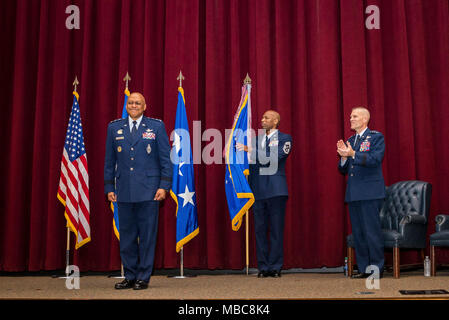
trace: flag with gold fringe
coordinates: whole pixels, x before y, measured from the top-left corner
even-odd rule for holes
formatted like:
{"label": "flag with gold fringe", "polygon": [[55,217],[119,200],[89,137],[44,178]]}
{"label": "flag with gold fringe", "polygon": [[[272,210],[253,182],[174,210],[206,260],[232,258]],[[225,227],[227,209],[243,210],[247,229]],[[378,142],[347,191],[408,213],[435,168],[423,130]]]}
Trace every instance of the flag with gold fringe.
{"label": "flag with gold fringe", "polygon": [[91,240],[90,223],[89,184],[89,180],[87,158],[84,142],[79,103],[79,96],[75,89],[73,96],[73,102],[66,135],[61,164],[61,171],[57,197],[65,208],[65,217],[67,221],[67,225],[76,236],[75,248],[77,249]]}
{"label": "flag with gold fringe", "polygon": [[176,228],[176,251],[179,252],[184,245],[196,236],[199,232],[197,213],[197,206],[194,179],[194,172],[193,161],[188,122],[186,112],[184,91],[182,87],[178,87],[178,99],[176,116],[174,134],[174,139],[171,158],[173,165],[173,178],[172,187],[170,193],[177,205],[176,214],[177,227]]}
{"label": "flag with gold fringe", "polygon": [[232,228],[235,231],[239,230],[244,215],[249,209],[255,201],[253,193],[246,178],[249,174],[249,169],[248,156],[245,151],[237,149],[236,145],[240,144],[248,146],[251,145],[251,137],[250,133],[251,127],[251,111],[250,94],[251,84],[244,84],[242,88],[242,93],[238,109],[235,115],[231,133],[228,139],[225,150],[225,162],[226,166],[225,181],[225,188],[229,212],[231,220]]}

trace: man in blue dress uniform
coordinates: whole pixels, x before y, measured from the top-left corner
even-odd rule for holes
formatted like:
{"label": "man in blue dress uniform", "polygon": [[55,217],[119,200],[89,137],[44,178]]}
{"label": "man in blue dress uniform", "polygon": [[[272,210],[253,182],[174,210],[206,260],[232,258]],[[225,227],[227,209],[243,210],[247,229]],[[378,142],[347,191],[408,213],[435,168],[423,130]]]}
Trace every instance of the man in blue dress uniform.
{"label": "man in blue dress uniform", "polygon": [[[256,250],[259,270],[258,277],[280,277],[283,264],[283,247],[285,212],[286,204],[288,197],[287,178],[286,180],[285,166],[286,160],[290,153],[292,145],[292,139],[290,135],[279,131],[280,117],[279,113],[272,110],[268,110],[264,114],[260,123],[265,133],[258,135],[249,151],[251,155],[249,168],[250,172],[249,179],[250,186],[255,197],[255,202],[253,207],[256,239]],[[268,231],[269,230],[270,238],[268,241]]]}
{"label": "man in blue dress uniform", "polygon": [[167,192],[171,188],[172,166],[170,160],[170,148],[168,138],[163,121],[143,116],[146,106],[145,99],[141,93],[133,93],[128,97],[126,109],[129,117],[113,121],[108,125],[107,134],[104,173],[105,192],[109,201],[117,201],[119,212],[120,252],[125,274],[125,280],[115,285],[115,289],[126,289],[131,288],[138,290],[147,289],[153,267],[155,247],[157,237],[159,202],[165,199]]}
{"label": "man in blue dress uniform", "polygon": [[385,196],[385,185],[382,170],[382,162],[385,150],[384,136],[380,132],[368,129],[370,114],[366,108],[358,107],[352,110],[350,117],[351,129],[356,131],[356,135],[351,136],[346,143],[342,140],[337,141],[337,152],[341,157],[338,168],[341,173],[348,176],[345,199],[348,204],[355,246],[356,257],[359,273],[352,277],[357,278],[366,278],[371,274],[366,272],[367,266],[377,266],[381,277],[383,273],[384,261],[384,246],[379,213],[382,207]]}

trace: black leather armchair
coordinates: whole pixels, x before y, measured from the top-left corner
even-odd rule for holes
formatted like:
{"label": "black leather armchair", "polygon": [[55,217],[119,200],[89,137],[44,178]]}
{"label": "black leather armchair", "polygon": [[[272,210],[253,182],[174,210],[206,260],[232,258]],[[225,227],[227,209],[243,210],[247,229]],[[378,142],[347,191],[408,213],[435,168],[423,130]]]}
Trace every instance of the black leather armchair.
{"label": "black leather armchair", "polygon": [[449,247],[449,215],[440,214],[435,217],[436,225],[436,232],[430,235],[431,267],[431,276],[436,276],[436,266],[435,251],[435,247],[440,247],[442,246]]}
{"label": "black leather armchair", "polygon": [[[421,254],[424,259],[424,250],[426,247],[426,235],[429,212],[432,187],[430,183],[421,181],[412,180],[410,181],[400,181],[386,188],[386,196],[385,201],[380,213],[381,222],[384,240],[384,248],[393,248],[393,278],[399,278],[400,266],[400,257],[399,248],[416,249],[421,250]],[[354,242],[352,234],[347,237],[348,255],[348,269],[349,275],[352,275],[354,256]]]}

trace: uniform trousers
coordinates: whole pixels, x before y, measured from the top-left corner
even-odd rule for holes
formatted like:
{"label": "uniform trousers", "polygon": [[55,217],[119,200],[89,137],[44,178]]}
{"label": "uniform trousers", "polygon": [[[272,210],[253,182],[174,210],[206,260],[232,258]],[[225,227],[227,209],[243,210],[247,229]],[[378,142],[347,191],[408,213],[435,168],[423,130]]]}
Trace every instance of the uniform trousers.
{"label": "uniform trousers", "polygon": [[141,280],[148,283],[150,279],[153,268],[155,248],[156,244],[158,227],[159,201],[144,201],[134,203],[118,202],[119,216],[120,250],[120,254],[124,270],[125,278],[129,280]]}
{"label": "uniform trousers", "polygon": [[[256,200],[253,208],[254,216],[256,243],[256,251],[259,271],[280,271],[283,264],[283,249],[284,227],[286,202],[288,198],[287,196],[279,196],[266,199]],[[268,230],[269,232],[269,239],[268,236]]]}
{"label": "uniform trousers", "polygon": [[358,267],[359,273],[365,273],[368,266],[373,265],[377,266],[379,268],[379,272],[383,272],[384,262],[384,244],[380,218],[379,213],[383,204],[384,199],[354,201],[348,203],[354,241],[357,265]]}

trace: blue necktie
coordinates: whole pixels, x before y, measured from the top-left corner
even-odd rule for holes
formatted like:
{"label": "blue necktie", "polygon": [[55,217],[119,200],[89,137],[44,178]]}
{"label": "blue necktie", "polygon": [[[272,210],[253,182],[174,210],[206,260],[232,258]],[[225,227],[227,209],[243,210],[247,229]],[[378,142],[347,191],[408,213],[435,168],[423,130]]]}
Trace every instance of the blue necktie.
{"label": "blue necktie", "polygon": [[357,133],[356,138],[354,143],[354,147],[356,150],[358,143],[359,145],[360,139],[361,141],[361,136],[358,134]]}
{"label": "blue necktie", "polygon": [[133,126],[131,132],[132,137],[133,141],[135,141],[137,134],[137,122],[135,119],[133,122]]}
{"label": "blue necktie", "polygon": [[269,143],[269,139],[267,135],[265,141],[266,157],[269,157],[270,153]]}

